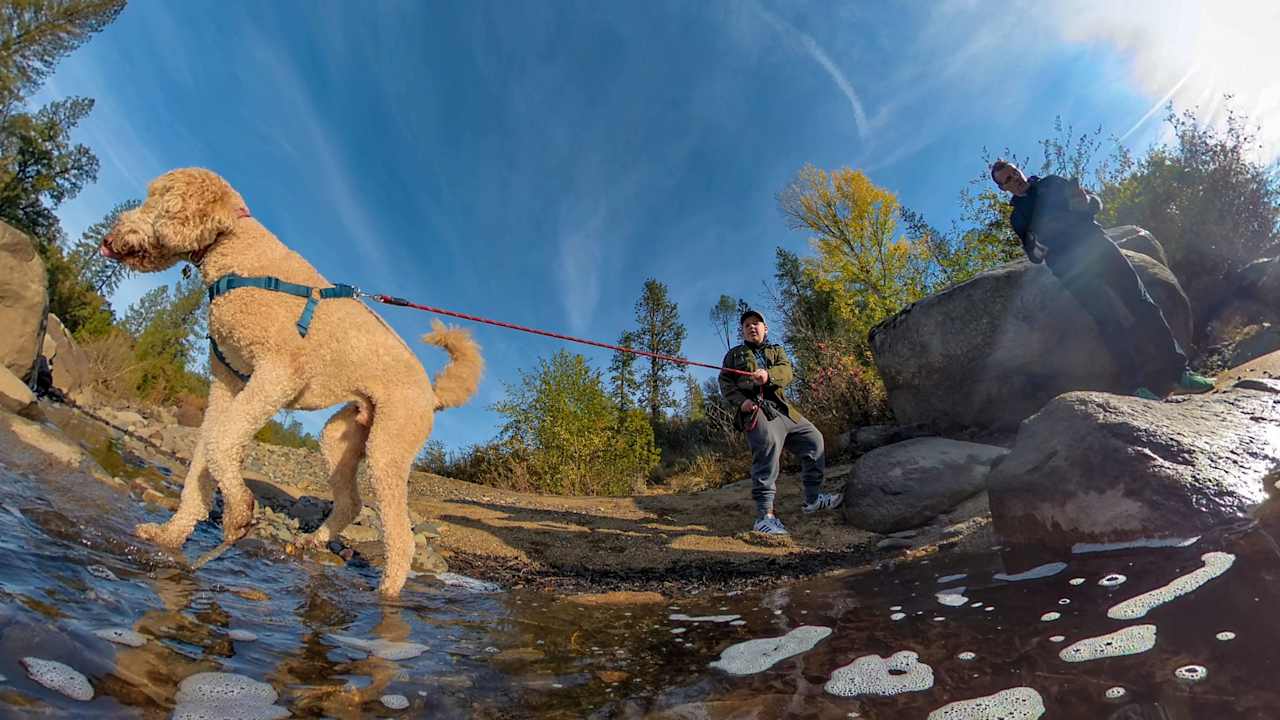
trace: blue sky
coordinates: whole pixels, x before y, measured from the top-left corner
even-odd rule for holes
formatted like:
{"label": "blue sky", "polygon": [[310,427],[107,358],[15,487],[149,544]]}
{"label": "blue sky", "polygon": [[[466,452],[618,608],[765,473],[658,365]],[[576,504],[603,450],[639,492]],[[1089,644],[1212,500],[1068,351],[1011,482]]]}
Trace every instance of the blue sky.
{"label": "blue sky", "polygon": [[[960,188],[980,170],[983,146],[1034,156],[1057,115],[1081,128],[1104,127],[1138,149],[1161,137],[1162,102],[1217,110],[1224,91],[1264,126],[1268,154],[1280,143],[1280,92],[1268,74],[1280,65],[1274,41],[1280,20],[1270,4],[1231,3],[1222,13],[1195,3],[1118,3],[856,2],[374,2],[160,2],[133,0],[116,23],[64,60],[36,100],[86,94],[98,103],[77,134],[102,160],[98,181],[59,211],[72,238],[121,200],[143,197],[148,180],[174,167],[205,166],[222,174],[242,193],[256,216],[331,279],[433,305],[612,342],[632,324],[633,306],[647,276],[667,283],[689,329],[686,356],[716,363],[724,351],[706,317],[721,292],[760,302],[778,245],[804,254],[808,237],[785,227],[774,197],[803,165],[860,168],[938,226],[950,224]],[[490,367],[475,401],[439,417],[433,437],[454,449],[491,438],[500,419],[487,408],[524,369],[563,346],[556,341],[486,326],[472,326]],[[428,330],[430,315],[383,306],[379,312],[409,340]],[[112,301],[121,310],[151,287],[175,280],[174,271],[127,281]],[[419,355],[432,374],[445,362],[442,352],[419,344]],[[575,347],[603,369],[607,352]],[[305,414],[306,427],[318,430],[325,415]]]}

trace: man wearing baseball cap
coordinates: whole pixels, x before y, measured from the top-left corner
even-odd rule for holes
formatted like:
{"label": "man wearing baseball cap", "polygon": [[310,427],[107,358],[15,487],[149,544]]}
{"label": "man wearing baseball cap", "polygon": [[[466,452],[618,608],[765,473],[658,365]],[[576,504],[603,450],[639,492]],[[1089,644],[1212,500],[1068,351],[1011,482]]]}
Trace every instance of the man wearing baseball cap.
{"label": "man wearing baseball cap", "polygon": [[745,432],[753,454],[752,476],[752,495],[757,507],[757,517],[752,531],[775,535],[787,535],[787,530],[773,512],[782,450],[787,449],[800,456],[804,489],[803,512],[810,513],[837,507],[843,502],[843,493],[820,493],[825,471],[824,441],[821,433],[788,402],[783,391],[793,381],[793,370],[783,346],[767,343],[767,326],[763,313],[748,309],[741,315],[740,326],[744,343],[729,350],[722,363],[723,367],[750,372],[749,376],[721,371],[719,384],[722,396],[739,409],[734,426]]}

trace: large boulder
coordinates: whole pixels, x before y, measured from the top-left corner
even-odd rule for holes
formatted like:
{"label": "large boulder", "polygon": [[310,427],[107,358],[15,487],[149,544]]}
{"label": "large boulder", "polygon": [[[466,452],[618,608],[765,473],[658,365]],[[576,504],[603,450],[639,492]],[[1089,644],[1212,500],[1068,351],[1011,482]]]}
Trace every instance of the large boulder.
{"label": "large boulder", "polygon": [[858,460],[846,484],[843,507],[846,522],[860,528],[881,533],[889,533],[920,526],[983,490],[986,478],[993,464],[1009,452],[1004,448],[933,437],[905,440],[873,450]]}
{"label": "large boulder", "polygon": [[43,416],[39,405],[32,391],[10,371],[6,368],[0,366],[0,410],[18,414],[34,420],[42,420]]}
{"label": "large boulder", "polygon": [[988,476],[989,499],[995,531],[1006,545],[1066,549],[1077,543],[1099,543],[1195,536],[1219,524],[1242,518],[1267,497],[1266,488],[1280,468],[1280,385],[1275,388],[1254,390],[1240,388],[1163,403],[1096,392],[1075,392],[1058,397],[1021,425],[1012,453]]}
{"label": "large boulder", "polygon": [[76,398],[90,383],[90,362],[87,354],[79,346],[56,315],[50,314],[47,320],[47,325],[41,353],[51,365],[52,387],[66,396]]}
{"label": "large boulder", "polygon": [[1258,301],[1265,303],[1274,310],[1280,310],[1280,257],[1275,257],[1257,260],[1251,263],[1240,272],[1240,285],[1241,289]]}
{"label": "large boulder", "polygon": [[1166,268],[1170,267],[1167,255],[1162,245],[1147,231],[1139,226],[1126,225],[1106,229],[1105,233],[1116,245],[1123,249],[1147,256]]}
{"label": "large boulder", "polygon": [[48,306],[47,280],[44,265],[36,250],[34,243],[28,236],[0,221],[0,329],[0,363],[21,380],[28,380],[36,361],[42,342]]}
{"label": "large boulder", "polygon": [[[1128,378],[1120,378],[1094,323],[1046,267],[1021,260],[981,273],[968,281],[916,302],[873,328],[870,338],[875,362],[883,378],[893,412],[901,424],[928,423],[942,430],[959,427],[1012,428],[1059,394],[1080,389],[1129,392]],[[1149,257],[1125,250],[1126,255],[1161,308],[1176,338],[1186,347],[1191,335],[1191,313],[1187,297],[1170,271]]]}

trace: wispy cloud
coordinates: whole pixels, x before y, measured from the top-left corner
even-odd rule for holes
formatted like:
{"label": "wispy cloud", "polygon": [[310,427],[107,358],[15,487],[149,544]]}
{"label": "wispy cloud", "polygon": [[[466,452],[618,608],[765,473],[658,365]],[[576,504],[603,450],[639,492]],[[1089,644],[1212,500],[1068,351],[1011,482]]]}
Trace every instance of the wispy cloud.
{"label": "wispy cloud", "polygon": [[859,137],[865,140],[870,133],[870,125],[862,102],[845,73],[839,68],[820,44],[810,35],[805,33],[759,4],[754,6],[759,15],[791,41],[795,43],[822,67],[848,101],[853,113],[856,129]]}

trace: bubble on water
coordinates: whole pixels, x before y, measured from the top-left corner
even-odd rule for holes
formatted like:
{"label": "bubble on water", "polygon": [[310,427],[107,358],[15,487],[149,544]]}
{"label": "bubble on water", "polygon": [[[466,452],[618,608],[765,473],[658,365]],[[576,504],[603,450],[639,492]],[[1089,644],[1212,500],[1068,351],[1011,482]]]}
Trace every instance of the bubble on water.
{"label": "bubble on water", "polygon": [[120,579],[109,569],[102,565],[90,565],[85,568],[88,572],[96,577],[106,580],[117,581]]}
{"label": "bubble on water", "polygon": [[86,676],[67,665],[60,662],[32,657],[23,657],[21,663],[32,680],[45,687],[78,701],[90,701],[94,696],[94,691]]}
{"label": "bubble on water", "polygon": [[961,573],[944,576],[937,579],[937,584],[945,584],[963,579],[967,577],[967,573]]}
{"label": "bubble on water", "polygon": [[669,619],[678,621],[695,622],[703,622],[724,623],[739,619],[741,616],[736,614],[730,615],[691,616],[679,613],[669,615]]}
{"label": "bubble on water", "polygon": [[961,586],[940,591],[934,594],[939,603],[949,607],[959,607],[969,603],[969,598],[964,596],[965,587]]}
{"label": "bubble on water", "polygon": [[1045,714],[1045,708],[1042,697],[1037,691],[1029,687],[1015,687],[986,696],[972,699],[953,702],[928,714],[927,720],[989,720],[995,718],[1002,720],[1035,720]]}
{"label": "bubble on water", "polygon": [[1228,641],[1233,640],[1236,636],[1235,632],[1228,631],[1224,631],[1216,634],[1216,639],[1223,641]]}
{"label": "bubble on water", "polygon": [[903,608],[899,605],[896,605],[889,608],[892,611],[901,611]]}
{"label": "bubble on water", "polygon": [[502,588],[497,584],[449,572],[437,573],[435,577],[440,581],[446,585],[460,588],[471,592],[482,593],[491,593],[500,592]]}
{"label": "bubble on water", "polygon": [[995,610],[995,606],[987,605],[984,609],[985,612],[991,612]]}
{"label": "bubble on water", "polygon": [[380,697],[381,703],[388,708],[394,710],[402,710],[408,708],[410,704],[408,698],[403,695],[395,694],[387,694]]}
{"label": "bubble on water", "polygon": [[1123,698],[1128,694],[1125,688],[1119,686],[1115,686],[1107,689],[1104,693],[1104,698],[1110,700],[1119,700]]}
{"label": "bubble on water", "polygon": [[1058,602],[1059,605],[1067,605],[1071,603],[1070,599],[1066,598],[1061,598]]}
{"label": "bubble on water", "polygon": [[1114,619],[1129,620],[1143,617],[1152,609],[1188,593],[1226,572],[1236,560],[1234,555],[1222,552],[1209,552],[1201,556],[1204,565],[1200,568],[1177,578],[1164,586],[1122,602],[1108,610],[1107,617]]}
{"label": "bubble on water", "polygon": [[1065,636],[1059,635],[1049,636],[1049,640],[1054,643],[1060,643],[1065,641]]}
{"label": "bubble on water", "polygon": [[1055,562],[1042,565],[1020,573],[1013,574],[997,573],[993,575],[993,579],[1002,581],[1013,582],[1030,580],[1053,576],[1059,573],[1067,567],[1067,564],[1062,562]]}
{"label": "bubble on water", "polygon": [[102,639],[118,644],[125,645],[131,647],[140,647],[147,642],[147,638],[138,632],[129,629],[121,628],[107,628],[93,631],[94,635]]}
{"label": "bubble on water", "polygon": [[782,636],[757,639],[731,645],[723,650],[718,660],[712,662],[708,665],[734,675],[747,675],[761,672],[790,657],[807,652],[832,633],[832,628],[817,626],[800,626]]}
{"label": "bubble on water", "polygon": [[936,622],[940,622],[945,621],[946,618],[942,616],[936,616],[931,619]]}
{"label": "bubble on water", "polygon": [[905,613],[899,612],[895,612],[890,615],[890,619],[894,621],[898,621],[903,619],[906,617]]}
{"label": "bubble on water", "polygon": [[1061,617],[1061,613],[1057,612],[1046,612],[1039,618],[1043,622],[1051,622],[1056,620]]}
{"label": "bubble on water", "polygon": [[257,640],[257,635],[250,631],[242,629],[233,629],[228,632],[229,638],[236,641],[241,641],[248,642]]}
{"label": "bubble on water", "polygon": [[1121,574],[1113,573],[1104,577],[1098,581],[1098,585],[1105,587],[1115,587],[1126,582],[1127,577]]}
{"label": "bubble on water", "polygon": [[272,686],[242,675],[218,672],[203,672],[188,677],[180,683],[175,698],[176,706],[171,720],[220,720],[232,718],[247,720],[276,720],[290,716],[289,710],[275,705],[279,695]]}
{"label": "bubble on water", "polygon": [[1156,642],[1156,626],[1148,624],[1128,627],[1106,635],[1081,640],[1063,649],[1059,654],[1061,659],[1068,662],[1084,662],[1106,658],[1138,654],[1152,649]]}
{"label": "bubble on water", "polygon": [[863,656],[846,665],[835,670],[824,687],[829,694],[845,697],[864,695],[890,696],[906,692],[929,690],[934,682],[932,667],[920,662],[917,653],[910,651],[900,651],[886,658],[875,655]]}
{"label": "bubble on water", "polygon": [[732,620],[729,624],[733,626],[738,626],[745,625],[747,621],[739,619],[740,620]]}
{"label": "bubble on water", "polygon": [[1191,682],[1197,682],[1202,680],[1209,674],[1206,667],[1199,665],[1187,665],[1182,667],[1177,668],[1174,672],[1175,677],[1181,680]]}
{"label": "bubble on water", "polygon": [[965,661],[971,661],[976,659],[976,653],[969,651],[963,651],[956,656],[958,660]]}
{"label": "bubble on water", "polygon": [[1200,535],[1188,538],[1145,538],[1128,541],[1105,543],[1075,543],[1072,548],[1072,554],[1082,554],[1112,551],[1116,550],[1142,548],[1178,548],[1187,547],[1200,540]]}
{"label": "bubble on water", "polygon": [[673,634],[681,634],[687,631],[687,628],[679,627],[677,628],[673,628],[669,631]]}
{"label": "bubble on water", "polygon": [[329,638],[342,645],[360,650],[381,658],[394,661],[410,659],[417,657],[424,653],[429,647],[421,644],[408,642],[398,642],[381,639],[372,640],[350,636],[334,634],[329,634]]}
{"label": "bubble on water", "polygon": [[983,602],[979,601],[973,603],[968,607],[973,608],[979,608],[983,606]]}
{"label": "bubble on water", "polygon": [[1077,578],[1073,578],[1068,581],[1070,585],[1074,586],[1078,586],[1083,584],[1086,582],[1086,578],[1078,577]]}

